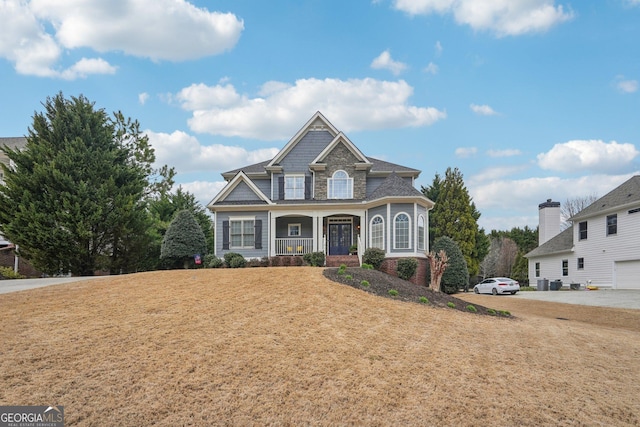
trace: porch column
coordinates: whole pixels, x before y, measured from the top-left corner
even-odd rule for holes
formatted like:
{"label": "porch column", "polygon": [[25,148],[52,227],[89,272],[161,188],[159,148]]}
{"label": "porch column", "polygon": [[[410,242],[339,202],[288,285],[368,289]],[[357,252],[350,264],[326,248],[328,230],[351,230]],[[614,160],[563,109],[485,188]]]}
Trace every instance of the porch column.
{"label": "porch column", "polygon": [[316,213],[314,212],[312,215],[312,226],[313,246],[313,251],[316,252],[318,251],[318,218]]}
{"label": "porch column", "polygon": [[269,238],[269,256],[275,256],[276,252],[275,246],[276,242],[275,238],[276,236],[276,215],[272,212],[270,213]]}

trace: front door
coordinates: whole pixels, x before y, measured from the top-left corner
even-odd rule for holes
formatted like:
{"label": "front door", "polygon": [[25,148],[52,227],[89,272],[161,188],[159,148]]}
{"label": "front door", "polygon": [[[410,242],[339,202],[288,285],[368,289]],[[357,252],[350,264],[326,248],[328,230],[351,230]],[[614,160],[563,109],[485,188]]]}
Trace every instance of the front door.
{"label": "front door", "polygon": [[329,223],[329,255],[348,255],[350,247],[352,243],[352,223]]}

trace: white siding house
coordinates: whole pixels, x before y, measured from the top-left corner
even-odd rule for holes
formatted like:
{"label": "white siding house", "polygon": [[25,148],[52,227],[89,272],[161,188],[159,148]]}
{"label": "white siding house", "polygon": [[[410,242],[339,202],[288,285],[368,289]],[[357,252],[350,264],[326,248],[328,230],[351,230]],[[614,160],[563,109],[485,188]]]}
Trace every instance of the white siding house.
{"label": "white siding house", "polygon": [[[526,255],[529,261],[529,275],[531,283],[535,283],[538,279],[561,280],[565,286],[574,283],[587,284],[618,289],[640,289],[640,176],[635,176],[630,179],[583,210],[570,219],[573,225],[545,242],[540,241],[540,246]],[[540,205],[540,218],[547,218],[546,210],[550,200]]]}

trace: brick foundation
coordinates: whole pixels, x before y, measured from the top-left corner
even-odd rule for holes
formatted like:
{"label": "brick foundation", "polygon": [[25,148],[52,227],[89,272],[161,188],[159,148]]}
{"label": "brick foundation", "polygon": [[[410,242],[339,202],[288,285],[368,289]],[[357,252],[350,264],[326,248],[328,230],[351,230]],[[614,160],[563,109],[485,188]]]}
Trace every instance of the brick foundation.
{"label": "brick foundation", "polygon": [[[25,258],[19,258],[18,267],[18,273],[28,278],[34,278],[41,277],[42,273],[34,268]],[[0,251],[0,266],[5,267],[9,267],[12,269],[14,268],[15,256],[15,252],[10,248],[2,248]]]}
{"label": "brick foundation", "polygon": [[[417,260],[418,264],[415,275],[408,280],[417,285],[424,286],[428,286],[427,268],[428,264],[428,260],[425,258],[414,258]],[[385,258],[381,265],[380,270],[381,271],[387,274],[397,277],[397,263],[400,258]]]}

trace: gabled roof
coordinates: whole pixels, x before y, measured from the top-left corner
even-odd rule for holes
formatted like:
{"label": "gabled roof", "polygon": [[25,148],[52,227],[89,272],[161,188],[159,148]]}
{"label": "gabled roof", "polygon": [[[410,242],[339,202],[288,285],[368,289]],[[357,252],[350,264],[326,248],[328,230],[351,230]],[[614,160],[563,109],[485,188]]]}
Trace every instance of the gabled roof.
{"label": "gabled roof", "polygon": [[640,204],[640,175],[636,175],[631,178],[578,213],[571,218],[570,221],[575,221],[611,211],[624,206],[635,204]]}
{"label": "gabled roof", "polygon": [[350,141],[348,137],[341,132],[340,131],[331,142],[312,162],[312,164],[317,163],[321,163],[326,157],[339,143],[343,143],[347,148],[359,161],[367,164],[370,163],[364,154]]}
{"label": "gabled roof", "polygon": [[433,208],[434,202],[429,199],[422,193],[415,188],[394,172],[392,172],[371,194],[367,199],[367,201],[371,201],[390,197],[397,198],[414,198],[418,197],[424,199]]}
{"label": "gabled roof", "polygon": [[239,172],[243,172],[247,175],[258,175],[266,173],[265,167],[268,165],[271,160],[267,160],[258,163],[246,166],[222,173],[222,176],[226,179],[230,179],[236,176]]}
{"label": "gabled roof", "polygon": [[561,232],[557,235],[531,251],[524,256],[528,258],[568,252],[572,251],[573,245],[573,226],[570,227]]}
{"label": "gabled roof", "polygon": [[[274,204],[247,176],[244,172],[240,171],[231,181],[227,183],[225,187],[221,190],[209,204],[208,206],[212,206],[217,203],[223,202],[227,196],[243,181],[256,195],[262,201],[267,204]],[[245,201],[243,204],[247,204]]]}
{"label": "gabled roof", "polygon": [[329,131],[334,137],[340,133],[318,110],[309,120],[289,141],[284,147],[266,166],[273,166],[279,164],[281,161],[302,138],[309,130],[322,130]]}
{"label": "gabled roof", "polygon": [[370,157],[368,157],[369,160],[373,165],[369,173],[373,175],[377,174],[386,175],[393,172],[401,176],[410,175],[416,177],[420,174],[421,171],[416,169],[411,168],[388,162]]}

